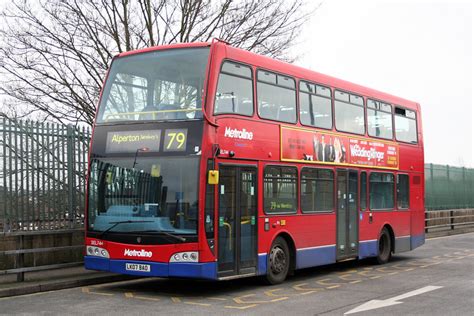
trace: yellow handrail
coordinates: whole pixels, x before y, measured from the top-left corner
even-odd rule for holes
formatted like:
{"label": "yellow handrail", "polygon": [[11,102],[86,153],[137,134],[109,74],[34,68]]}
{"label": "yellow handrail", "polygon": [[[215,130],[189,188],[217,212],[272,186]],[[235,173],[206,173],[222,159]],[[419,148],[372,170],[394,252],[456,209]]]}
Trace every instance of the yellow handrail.
{"label": "yellow handrail", "polygon": [[224,221],[223,225],[228,227],[229,233],[229,239],[228,237],[229,243],[229,250],[232,250],[232,227],[229,223],[225,222]]}
{"label": "yellow handrail", "polygon": [[138,115],[149,114],[153,114],[153,117],[155,117],[155,114],[162,113],[167,113],[186,112],[191,112],[195,111],[202,110],[202,108],[197,108],[193,109],[185,109],[167,110],[147,111],[131,112],[115,113],[109,114],[106,116],[106,120],[108,120],[112,117],[120,117],[130,115]]}

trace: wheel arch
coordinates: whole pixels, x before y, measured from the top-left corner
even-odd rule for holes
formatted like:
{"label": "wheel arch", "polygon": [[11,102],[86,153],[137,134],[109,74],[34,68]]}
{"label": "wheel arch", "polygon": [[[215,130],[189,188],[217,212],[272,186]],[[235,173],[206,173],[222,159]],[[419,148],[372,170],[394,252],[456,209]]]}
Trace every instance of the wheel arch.
{"label": "wheel arch", "polygon": [[391,245],[391,252],[394,253],[395,249],[395,236],[394,231],[391,225],[387,223],[385,223],[381,229],[379,235],[379,237],[381,233],[384,228],[386,228],[389,233],[390,237]]}
{"label": "wheel arch", "polygon": [[272,245],[275,240],[275,239],[279,237],[283,238],[286,242],[288,246],[290,253],[290,260],[289,275],[293,274],[293,273],[296,268],[296,248],[294,240],[290,234],[286,231],[282,231],[275,235],[272,241]]}

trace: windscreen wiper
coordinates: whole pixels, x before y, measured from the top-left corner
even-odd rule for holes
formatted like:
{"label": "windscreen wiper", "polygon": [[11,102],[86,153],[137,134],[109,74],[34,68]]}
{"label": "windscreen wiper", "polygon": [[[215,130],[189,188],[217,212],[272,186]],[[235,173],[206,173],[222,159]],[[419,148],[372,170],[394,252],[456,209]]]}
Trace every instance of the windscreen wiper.
{"label": "windscreen wiper", "polygon": [[160,233],[168,237],[170,237],[174,239],[178,240],[182,242],[185,242],[186,240],[186,238],[185,238],[171,233],[169,233],[173,231],[155,230],[148,230],[144,231],[133,231],[133,233],[142,233],[153,232]]}
{"label": "windscreen wiper", "polygon": [[125,220],[127,221],[123,221],[109,222],[109,224],[114,224],[102,232],[98,237],[102,239],[103,236],[112,229],[121,224],[130,223],[142,223],[153,222],[155,221],[147,220],[139,220],[135,221],[131,220]]}

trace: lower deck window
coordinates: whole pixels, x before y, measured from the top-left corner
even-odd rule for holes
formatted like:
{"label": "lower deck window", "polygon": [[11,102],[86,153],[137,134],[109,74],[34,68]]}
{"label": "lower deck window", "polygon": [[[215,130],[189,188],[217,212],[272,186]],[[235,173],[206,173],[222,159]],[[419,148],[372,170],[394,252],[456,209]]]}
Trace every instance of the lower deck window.
{"label": "lower deck window", "polygon": [[360,209],[362,210],[366,210],[367,206],[367,176],[366,172],[362,172],[360,175]]}
{"label": "lower deck window", "polygon": [[394,209],[394,175],[389,173],[371,173],[369,179],[370,210],[377,210]]}
{"label": "lower deck window", "polygon": [[303,168],[301,175],[301,209],[303,213],[318,212],[329,212],[333,211],[334,205],[334,172],[331,170],[308,168]]}
{"label": "lower deck window", "polygon": [[398,175],[397,176],[397,207],[400,209],[408,209],[409,207],[409,175],[400,174]]}
{"label": "lower deck window", "polygon": [[264,171],[264,209],[266,213],[295,213],[297,208],[297,169],[293,167],[271,166],[267,166]]}

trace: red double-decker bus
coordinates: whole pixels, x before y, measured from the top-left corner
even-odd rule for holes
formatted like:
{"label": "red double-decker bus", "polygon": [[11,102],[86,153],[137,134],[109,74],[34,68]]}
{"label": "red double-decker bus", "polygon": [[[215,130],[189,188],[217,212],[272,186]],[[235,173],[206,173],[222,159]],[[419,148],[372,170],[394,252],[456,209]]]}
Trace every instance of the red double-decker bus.
{"label": "red double-decker bus", "polygon": [[123,53],[114,58],[106,79],[98,108],[91,147],[88,183],[85,267],[90,269],[145,276],[202,278],[218,280],[260,275],[273,284],[281,282],[294,270],[347,260],[374,257],[380,263],[388,262],[392,254],[414,249],[424,243],[424,160],[420,107],[417,103],[236,48],[219,41],[208,43],[176,44]]}

